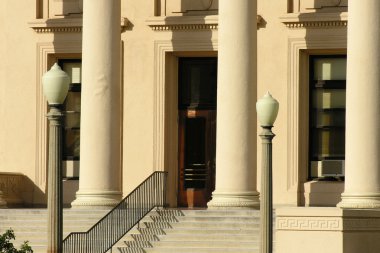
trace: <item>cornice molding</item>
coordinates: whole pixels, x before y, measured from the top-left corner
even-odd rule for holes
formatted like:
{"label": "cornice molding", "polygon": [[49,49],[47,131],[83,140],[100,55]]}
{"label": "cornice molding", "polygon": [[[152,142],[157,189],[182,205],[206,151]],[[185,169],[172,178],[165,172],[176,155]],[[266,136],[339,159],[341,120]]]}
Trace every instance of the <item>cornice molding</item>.
{"label": "cornice molding", "polygon": [[298,13],[294,14],[294,13],[285,15],[280,17],[281,22],[286,25],[286,27],[290,29],[305,28],[341,28],[339,27],[346,28],[347,26],[347,12],[337,13],[319,13],[316,12],[312,13]]}
{"label": "cornice molding", "polygon": [[[82,18],[58,18],[56,19],[38,19],[28,22],[29,27],[33,29],[36,33],[78,33],[82,32]],[[122,18],[121,21],[121,30],[124,31],[127,27],[129,24],[129,20],[126,18]]]}
{"label": "cornice molding", "polygon": [[[209,16],[181,16],[159,17],[152,17],[146,20],[146,24],[154,31],[176,31],[181,30],[181,31],[204,30],[218,30],[218,15],[211,15]],[[259,14],[257,17],[257,25],[261,22],[262,18]]]}
{"label": "cornice molding", "polygon": [[212,15],[210,16],[181,16],[159,17],[152,17],[146,20],[146,24],[154,31],[162,31],[185,30],[216,30],[218,27],[218,15]]}

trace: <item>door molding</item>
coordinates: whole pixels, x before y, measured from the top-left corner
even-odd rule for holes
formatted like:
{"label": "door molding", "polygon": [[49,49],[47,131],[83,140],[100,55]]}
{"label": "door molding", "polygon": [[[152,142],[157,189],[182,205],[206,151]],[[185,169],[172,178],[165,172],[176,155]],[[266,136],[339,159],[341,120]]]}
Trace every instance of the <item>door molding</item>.
{"label": "door molding", "polygon": [[153,94],[154,98],[153,105],[153,171],[168,171],[168,194],[167,199],[170,206],[176,206],[177,202],[178,170],[178,108],[177,95],[178,83],[177,79],[178,71],[178,57],[184,55],[194,54],[194,56],[207,56],[211,53],[217,51],[217,40],[208,38],[207,39],[191,40],[156,40],[154,43],[154,87]]}

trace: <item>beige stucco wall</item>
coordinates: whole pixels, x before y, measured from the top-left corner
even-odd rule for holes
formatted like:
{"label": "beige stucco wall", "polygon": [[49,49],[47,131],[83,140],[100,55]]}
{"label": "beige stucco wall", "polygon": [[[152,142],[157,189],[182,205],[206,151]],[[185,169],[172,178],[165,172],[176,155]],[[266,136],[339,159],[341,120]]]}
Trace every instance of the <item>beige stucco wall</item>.
{"label": "beige stucco wall", "polygon": [[[157,110],[158,88],[161,83],[167,84],[169,94],[175,79],[168,69],[175,68],[175,57],[187,55],[209,55],[217,50],[217,29],[201,30],[187,29],[174,31],[154,31],[148,24],[158,24],[170,22],[181,22],[180,14],[174,13],[180,1],[167,1],[166,10],[155,10],[154,0],[124,0],[122,4],[122,16],[128,19],[130,23],[122,33],[123,127],[123,167],[122,171],[123,195],[127,194],[144,179],[155,170],[176,169],[176,139],[175,120],[160,114],[166,111]],[[49,64],[47,56],[57,51],[61,56],[71,53],[80,53],[81,32],[36,33],[28,22],[36,20],[36,5],[34,1],[0,1],[0,86],[0,172],[16,172],[24,174],[34,185],[34,198],[28,197],[26,202],[44,203],[45,179],[44,168],[46,156],[39,153],[45,148],[43,140],[45,105],[39,89],[40,76],[47,68]],[[284,18],[294,18],[293,14],[288,14],[288,1],[272,1],[258,0],[258,14],[262,17],[258,31],[258,97],[268,89],[280,103],[280,111],[273,130],[276,135],[274,142],[274,200],[276,205],[294,205],[306,203],[303,184],[306,180],[306,168],[304,155],[305,135],[301,122],[294,131],[295,123],[300,122],[295,117],[304,119],[306,109],[297,105],[298,98],[302,102],[301,96],[296,88],[306,84],[301,80],[307,80],[301,70],[306,71],[298,63],[302,57],[297,58],[300,49],[303,56],[315,52],[344,52],[346,27],[342,26],[289,29],[283,22]],[[172,57],[174,65],[167,64],[166,73],[160,72],[165,62],[159,58],[166,55]],[[153,18],[154,13],[166,13],[172,16],[165,19]],[[158,126],[172,127],[163,137]],[[217,16],[202,18],[204,23],[217,21]],[[171,183],[172,191],[176,188],[176,178],[172,174]],[[215,14],[215,11],[199,13],[186,13],[186,17],[196,14]],[[70,200],[76,184],[70,183]],[[258,158],[260,158],[260,144],[258,140]],[[201,7],[208,1],[198,1]],[[174,99],[176,94],[166,95]],[[160,125],[161,118],[167,121]],[[297,12],[300,6],[292,8]],[[325,48],[330,51],[321,51],[320,48]],[[330,40],[337,41],[331,46]],[[171,107],[175,106],[175,102],[171,101]],[[50,12],[51,17],[59,18]],[[315,11],[308,8],[307,12]]]}
{"label": "beige stucco wall", "polygon": [[[122,34],[123,46],[123,70],[124,92],[123,111],[124,109],[123,130],[123,192],[127,193],[133,189],[149,175],[154,171],[152,158],[153,152],[153,90],[153,56],[153,33],[149,27],[144,23],[148,17],[153,16],[154,10],[151,1],[123,1],[122,6],[122,16],[127,17],[134,27]],[[140,143],[137,145],[133,144]]]}
{"label": "beige stucco wall", "polygon": [[28,20],[33,19],[33,13],[31,6],[27,9],[24,2],[16,1],[1,1],[0,6],[1,11],[0,38],[0,51],[1,55],[0,72],[0,113],[1,117],[0,146],[0,170],[3,172],[18,172],[24,174],[33,181],[35,176],[36,123],[35,125],[36,109],[36,87],[35,83],[36,75],[36,57],[35,50],[36,46],[33,42],[36,37],[33,30],[29,29],[26,24]]}
{"label": "beige stucco wall", "polygon": [[[287,82],[287,28],[280,22],[279,17],[287,12],[287,3],[285,0],[278,3],[267,1],[258,1],[258,14],[262,16],[264,25],[258,29],[258,91],[257,93],[259,98],[263,96],[266,91],[270,91],[273,96],[277,99],[280,105],[278,117],[274,125],[273,131],[276,135],[273,141],[273,183],[274,199],[275,203],[286,204],[294,203],[294,193],[290,195],[286,189],[286,185],[287,171],[285,166],[287,162],[286,150],[287,132]],[[258,173],[260,173],[261,155],[261,140],[258,138]],[[257,131],[261,131],[260,126]],[[258,179],[262,178],[258,175]],[[277,196],[280,192],[281,196]]]}

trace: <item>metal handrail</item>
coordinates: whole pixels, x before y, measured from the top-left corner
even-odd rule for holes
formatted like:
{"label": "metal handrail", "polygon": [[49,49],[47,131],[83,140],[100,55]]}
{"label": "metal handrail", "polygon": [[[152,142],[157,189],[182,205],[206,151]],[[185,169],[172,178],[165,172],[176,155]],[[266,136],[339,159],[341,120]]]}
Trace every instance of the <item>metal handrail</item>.
{"label": "metal handrail", "polygon": [[74,232],[69,234],[63,241],[62,253],[105,253],[142,219],[145,216],[153,209],[156,207],[162,207],[165,205],[166,185],[166,172],[154,172],[127,196],[116,206],[110,211],[99,221],[86,232]]}

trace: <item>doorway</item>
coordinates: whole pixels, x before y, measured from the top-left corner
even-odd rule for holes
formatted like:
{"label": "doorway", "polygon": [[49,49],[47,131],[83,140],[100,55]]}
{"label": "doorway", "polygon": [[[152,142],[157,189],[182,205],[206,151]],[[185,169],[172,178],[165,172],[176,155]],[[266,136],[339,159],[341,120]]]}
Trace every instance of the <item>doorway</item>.
{"label": "doorway", "polygon": [[193,58],[188,57],[184,58],[179,58],[178,104],[179,134],[178,145],[179,163],[178,207],[201,208],[207,206],[207,202],[211,199],[211,195],[215,188],[215,159],[216,137],[216,113],[217,65],[217,57],[201,57]]}

